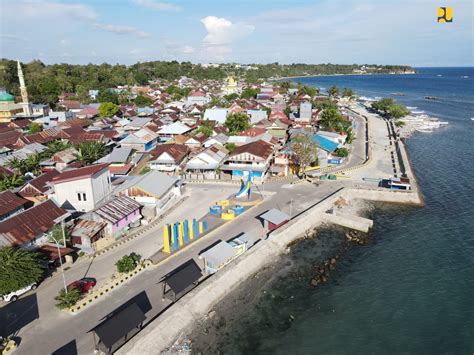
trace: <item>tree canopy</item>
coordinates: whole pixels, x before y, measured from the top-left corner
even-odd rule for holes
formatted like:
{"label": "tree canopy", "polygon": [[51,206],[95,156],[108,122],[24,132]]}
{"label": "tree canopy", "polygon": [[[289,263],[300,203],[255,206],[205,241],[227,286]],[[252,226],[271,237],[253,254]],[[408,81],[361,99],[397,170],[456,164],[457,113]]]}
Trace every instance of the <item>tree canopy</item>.
{"label": "tree canopy", "polygon": [[336,97],[339,96],[339,89],[338,87],[333,85],[334,86],[332,86],[327,90],[328,94],[332,97]]}
{"label": "tree canopy", "polygon": [[[92,89],[99,90],[98,101],[118,103],[118,95],[112,92],[107,93],[108,89],[122,85],[144,85],[156,80],[176,80],[184,76],[199,80],[205,79],[220,80],[226,78],[230,70],[235,76],[245,78],[248,83],[256,82],[260,79],[267,79],[273,77],[283,77],[313,75],[350,74],[356,69],[360,69],[362,65],[311,64],[296,63],[287,65],[277,63],[263,64],[251,64],[251,70],[231,64],[227,64],[220,67],[208,67],[188,62],[166,61],[155,61],[138,63],[128,66],[120,64],[113,65],[105,63],[101,64],[74,65],[66,63],[47,65],[37,59],[29,63],[23,63],[23,69],[31,102],[48,103],[53,106],[57,100],[57,96],[64,92],[74,92],[80,100],[89,101],[88,90]],[[0,85],[15,96],[20,94],[16,60],[2,59],[0,65],[3,69],[0,73]],[[403,72],[413,69],[407,66],[394,66],[366,65],[369,69],[365,69],[372,73]],[[179,92],[180,97],[187,96],[187,93]]]}
{"label": "tree canopy", "polygon": [[34,122],[32,122],[28,127],[28,134],[32,134],[40,132],[43,130],[42,125],[38,123]]}
{"label": "tree canopy", "polygon": [[75,156],[77,160],[86,164],[91,164],[98,160],[104,156],[105,156],[107,152],[105,143],[92,141],[87,141],[77,144],[75,147],[78,152]]}
{"label": "tree canopy", "polygon": [[44,263],[41,254],[29,250],[11,247],[4,247],[0,249],[0,294],[7,294],[13,292],[38,281],[44,272]]}
{"label": "tree canopy", "polygon": [[379,112],[392,118],[397,119],[401,118],[409,114],[411,112],[403,105],[397,104],[394,99],[390,98],[383,98],[379,100],[372,103],[371,107]]}
{"label": "tree canopy", "polygon": [[148,106],[152,104],[153,104],[154,101],[150,98],[141,93],[134,99],[134,103],[140,107]]}
{"label": "tree canopy", "polygon": [[25,179],[23,176],[15,174],[10,175],[6,174],[2,174],[1,176],[0,174],[0,191],[8,190],[11,189],[22,186],[24,183]]}
{"label": "tree canopy", "polygon": [[307,168],[312,164],[317,162],[317,154],[318,150],[317,145],[310,136],[304,135],[296,138],[292,141],[291,148],[294,153],[293,159],[295,163],[298,167],[299,174],[304,176]]}
{"label": "tree canopy", "polygon": [[102,117],[113,117],[119,110],[119,106],[114,103],[110,102],[104,102],[102,103],[101,103],[98,110],[99,112],[99,116]]}
{"label": "tree canopy", "polygon": [[227,117],[226,122],[225,120],[224,126],[228,128],[230,136],[231,135],[236,135],[245,130],[251,127],[249,121],[248,117],[246,114],[242,113],[230,113]]}

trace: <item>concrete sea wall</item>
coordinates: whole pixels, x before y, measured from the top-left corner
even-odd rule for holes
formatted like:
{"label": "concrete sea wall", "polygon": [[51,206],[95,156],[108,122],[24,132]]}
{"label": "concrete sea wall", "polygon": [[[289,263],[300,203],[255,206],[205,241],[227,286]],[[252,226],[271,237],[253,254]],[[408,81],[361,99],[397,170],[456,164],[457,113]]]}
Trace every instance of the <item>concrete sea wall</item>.
{"label": "concrete sea wall", "polygon": [[[422,203],[418,193],[408,192],[382,190],[352,189],[344,188],[298,216],[271,234],[267,240],[262,241],[186,295],[157,319],[150,324],[129,342],[122,347],[117,353],[122,354],[141,354],[158,353],[172,344],[181,334],[185,332],[204,316],[220,301],[230,292],[236,288],[243,282],[274,260],[287,249],[288,244],[298,239],[307,232],[325,221],[324,216],[327,210],[331,209],[336,201],[342,197],[346,200],[358,198],[374,201],[380,201],[419,205]],[[352,218],[353,222],[362,223],[358,218]]]}

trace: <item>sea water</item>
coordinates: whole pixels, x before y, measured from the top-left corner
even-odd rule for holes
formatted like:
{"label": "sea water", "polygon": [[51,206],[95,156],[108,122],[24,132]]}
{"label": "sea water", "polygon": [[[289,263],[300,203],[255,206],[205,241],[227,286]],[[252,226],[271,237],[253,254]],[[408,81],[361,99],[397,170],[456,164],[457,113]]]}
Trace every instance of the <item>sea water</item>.
{"label": "sea water", "polygon": [[[338,229],[320,230],[316,239],[301,242],[279,260],[281,272],[271,283],[258,287],[248,281],[247,297],[236,299],[214,332],[211,343],[197,341],[195,350],[207,353],[244,354],[472,354],[474,350],[474,122],[469,119],[474,116],[474,68],[419,68],[416,75],[338,76],[294,79],[305,84],[326,88],[332,85],[351,88],[359,95],[374,97],[393,97],[398,101],[449,122],[449,126],[428,134],[417,133],[407,141],[407,148],[427,205],[422,208],[404,207],[378,204],[370,213],[374,226],[368,245],[349,247],[343,254],[327,283],[312,287],[309,282],[316,265],[339,250],[344,242],[344,233]],[[438,100],[426,100],[424,96],[436,96]]]}

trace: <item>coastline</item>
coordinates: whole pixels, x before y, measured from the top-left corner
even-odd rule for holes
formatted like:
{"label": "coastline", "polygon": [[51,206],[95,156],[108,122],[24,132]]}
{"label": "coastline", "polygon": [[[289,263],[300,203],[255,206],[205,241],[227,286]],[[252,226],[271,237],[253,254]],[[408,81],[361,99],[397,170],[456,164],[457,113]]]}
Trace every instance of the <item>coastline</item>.
{"label": "coastline", "polygon": [[317,74],[309,75],[293,76],[289,76],[276,78],[268,79],[268,81],[279,81],[289,79],[307,78],[318,77],[344,76],[368,76],[389,75],[416,75],[417,73],[415,70],[414,72],[404,73],[359,73],[337,74]]}
{"label": "coastline", "polygon": [[[325,212],[334,208],[338,208],[338,203],[341,199],[351,206],[357,201],[373,201],[418,206],[423,206],[424,202],[407,154],[405,145],[400,141],[401,157],[406,168],[407,174],[413,182],[411,191],[397,191],[357,185],[350,187],[343,187],[309,208],[269,235],[268,239],[258,243],[244,254],[176,302],[176,306],[169,309],[159,319],[143,329],[134,339],[117,351],[118,354],[137,353],[146,353],[147,349],[153,348],[159,351],[168,351],[173,344],[181,343],[183,334],[190,334],[196,325],[208,316],[210,311],[241,285],[262,270],[271,266],[273,262],[289,251],[288,247],[292,245],[315,229],[324,224],[332,222],[351,228],[357,228],[360,224],[358,220],[361,209],[357,208],[353,209],[354,218],[347,219],[345,215],[329,217]],[[380,126],[369,131],[372,146],[381,133],[386,138],[388,132],[380,132]],[[366,114],[370,120],[381,120],[363,109],[362,115]],[[373,160],[368,164],[364,163],[361,167],[368,169],[367,165],[374,164]],[[342,219],[342,224],[336,222]],[[373,147],[369,149],[369,156],[371,151]]]}

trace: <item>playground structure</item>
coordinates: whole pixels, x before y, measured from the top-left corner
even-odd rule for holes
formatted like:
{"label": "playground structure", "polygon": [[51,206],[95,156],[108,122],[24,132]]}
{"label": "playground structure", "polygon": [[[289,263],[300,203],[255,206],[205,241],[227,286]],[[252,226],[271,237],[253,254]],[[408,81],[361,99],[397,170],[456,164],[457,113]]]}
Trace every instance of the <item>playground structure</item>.
{"label": "playground structure", "polygon": [[[208,215],[203,218],[199,221],[195,219],[183,221],[165,225],[163,232],[163,253],[170,254],[185,246],[209,231],[228,221],[233,220],[245,211],[245,209],[258,203],[258,195],[251,194],[251,180],[252,176],[250,172],[248,178],[237,194],[229,197],[229,199],[220,200],[214,205],[210,207]],[[246,200],[243,199],[239,200],[237,199],[247,196]]]}
{"label": "playground structure", "polygon": [[240,198],[245,196],[246,194],[249,198],[251,193],[251,188],[252,174],[253,173],[249,172],[247,180],[240,190],[235,196],[236,198]]}
{"label": "playground structure", "polygon": [[176,251],[194,239],[196,239],[201,235],[208,230],[208,226],[206,221],[199,221],[199,222],[195,219],[191,220],[186,220],[179,222],[174,223],[173,225],[168,224],[164,227],[163,236],[164,240],[164,244],[163,252],[170,254],[172,251]]}

